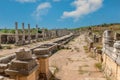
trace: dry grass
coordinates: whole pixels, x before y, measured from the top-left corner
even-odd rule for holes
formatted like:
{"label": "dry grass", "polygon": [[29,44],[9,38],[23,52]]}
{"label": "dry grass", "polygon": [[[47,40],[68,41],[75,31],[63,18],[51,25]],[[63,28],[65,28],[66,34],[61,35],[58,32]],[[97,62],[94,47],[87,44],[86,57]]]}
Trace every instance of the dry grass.
{"label": "dry grass", "polygon": [[83,66],[79,66],[79,71],[78,69],[79,73],[80,74],[84,74],[89,72],[87,70],[83,70],[82,67]]}
{"label": "dry grass", "polygon": [[79,48],[75,47],[74,49],[78,52],[80,51]]}
{"label": "dry grass", "polygon": [[89,52],[88,57],[95,58],[97,58],[92,54],[94,53],[90,53]]}
{"label": "dry grass", "polygon": [[100,63],[95,63],[94,66],[100,70],[101,72],[102,70],[102,64]]}
{"label": "dry grass", "polygon": [[87,46],[83,46],[84,49],[87,54],[89,51]]}

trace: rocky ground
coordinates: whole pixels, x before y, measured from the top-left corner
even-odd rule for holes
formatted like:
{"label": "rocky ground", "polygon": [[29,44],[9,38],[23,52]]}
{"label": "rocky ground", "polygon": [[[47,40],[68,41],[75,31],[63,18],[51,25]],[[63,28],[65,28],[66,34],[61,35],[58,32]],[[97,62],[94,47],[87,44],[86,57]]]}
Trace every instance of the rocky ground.
{"label": "rocky ground", "polygon": [[52,72],[56,79],[61,80],[106,80],[103,74],[95,65],[96,64],[99,62],[93,58],[89,56],[89,53],[85,53],[83,46],[87,45],[86,44],[84,40],[84,35],[82,35],[78,37],[73,40],[66,45],[68,48],[60,50],[52,56],[51,56],[49,60],[50,68],[51,72]]}

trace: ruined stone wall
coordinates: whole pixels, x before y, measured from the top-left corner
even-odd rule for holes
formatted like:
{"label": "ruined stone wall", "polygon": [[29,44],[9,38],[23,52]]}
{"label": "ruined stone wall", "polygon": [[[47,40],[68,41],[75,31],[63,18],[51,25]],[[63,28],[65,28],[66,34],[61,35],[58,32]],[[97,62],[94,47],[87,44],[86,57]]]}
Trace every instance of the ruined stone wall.
{"label": "ruined stone wall", "polygon": [[[15,42],[15,35],[13,34],[1,34],[1,43],[3,44],[7,44],[5,43],[10,44],[8,43],[14,44]],[[31,39],[34,40],[32,39],[36,39],[36,35],[31,35]],[[20,41],[22,41],[22,35],[20,35],[18,36]],[[39,33],[38,38],[42,38],[42,35],[40,34]],[[29,40],[27,39],[28,37],[28,35],[25,35],[25,40]]]}
{"label": "ruined stone wall", "polygon": [[119,41],[115,41],[113,38],[113,36],[111,36],[111,31],[108,31],[108,30],[104,32],[103,37],[103,51],[102,55],[101,55],[103,60],[102,63],[102,67],[105,74],[108,79],[113,80],[120,80],[120,42]]}
{"label": "ruined stone wall", "polygon": [[72,39],[73,35],[74,34],[70,34],[59,38],[58,38],[54,41],[50,43],[45,43],[32,48],[28,50],[23,49],[23,48],[17,51],[13,54],[5,57],[0,58],[0,75],[2,78],[2,80],[6,80],[6,75],[8,79],[12,78],[12,80],[50,80],[50,78],[52,75],[49,69],[49,57],[53,55],[58,49],[58,46],[64,44]]}

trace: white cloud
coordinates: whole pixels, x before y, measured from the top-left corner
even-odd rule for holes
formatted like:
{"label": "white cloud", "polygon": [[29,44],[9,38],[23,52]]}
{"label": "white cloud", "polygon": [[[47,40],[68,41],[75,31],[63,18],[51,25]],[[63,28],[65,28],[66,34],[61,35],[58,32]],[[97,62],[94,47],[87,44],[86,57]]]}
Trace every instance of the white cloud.
{"label": "white cloud", "polygon": [[60,0],[53,0],[53,2],[60,2]]}
{"label": "white cloud", "polygon": [[46,15],[48,13],[48,9],[52,7],[50,3],[49,2],[45,2],[40,4],[39,4],[35,11],[33,12],[33,16],[37,17],[35,18],[37,19],[41,19],[39,18],[43,15]]}
{"label": "white cloud", "polygon": [[18,2],[25,3],[32,2],[36,2],[38,0],[15,0]]}
{"label": "white cloud", "polygon": [[75,18],[73,19],[77,20],[83,16],[93,12],[99,9],[100,8],[101,8],[103,0],[75,0],[74,3],[73,1],[71,5],[76,7],[76,9],[72,11],[64,11],[62,17],[60,17],[64,19],[65,18]]}

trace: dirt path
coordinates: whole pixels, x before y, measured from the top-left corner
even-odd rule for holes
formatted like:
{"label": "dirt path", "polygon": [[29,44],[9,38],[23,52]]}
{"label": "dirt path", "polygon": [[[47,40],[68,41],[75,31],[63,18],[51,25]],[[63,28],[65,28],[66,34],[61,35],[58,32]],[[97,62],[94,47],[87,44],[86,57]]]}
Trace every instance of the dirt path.
{"label": "dirt path", "polygon": [[99,63],[97,61],[89,56],[88,56],[87,52],[86,54],[83,48],[84,44],[85,46],[86,44],[84,41],[84,36],[82,35],[73,40],[65,46],[71,47],[70,48],[72,49],[64,49],[59,51],[52,56],[50,57],[49,62],[51,71],[55,70],[55,74],[54,72],[56,78],[62,80],[106,80],[101,72],[95,67],[95,63]]}

